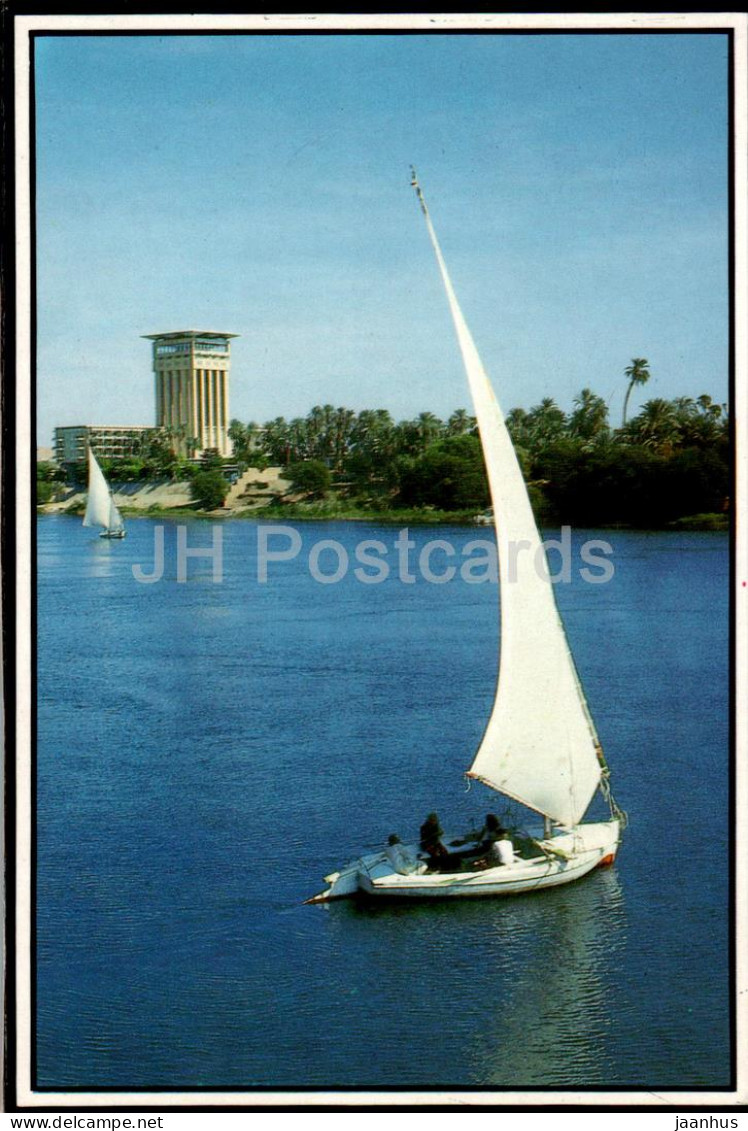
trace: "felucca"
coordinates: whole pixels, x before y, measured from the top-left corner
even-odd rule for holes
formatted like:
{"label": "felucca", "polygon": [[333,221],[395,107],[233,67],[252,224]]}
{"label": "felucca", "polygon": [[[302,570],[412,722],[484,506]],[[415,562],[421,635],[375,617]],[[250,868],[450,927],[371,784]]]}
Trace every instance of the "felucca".
{"label": "felucca", "polygon": [[121,539],[125,537],[124,521],[114,502],[110,488],[93,452],[89,447],[88,454],[88,491],[87,504],[82,526],[99,526],[103,527],[100,537],[110,539]]}
{"label": "felucca", "polygon": [[[382,851],[364,855],[326,877],[327,888],[307,902],[321,902],[362,892],[369,896],[406,899],[493,896],[543,889],[577,880],[598,866],[613,863],[626,818],[612,797],[609,772],[558,611],[542,544],[518,460],[501,410],[457,300],[421,189],[413,170],[412,183],[419,200],[446,293],[474,405],[490,489],[498,549],[501,596],[499,680],[494,706],[479,748],[467,775],[543,816],[543,827],[530,835],[513,837],[507,863],[501,863],[491,854],[471,862],[461,842],[459,852],[439,859],[437,872],[417,845],[405,846],[410,867],[402,868],[402,853]],[[608,820],[583,821],[596,793],[601,792],[611,813]],[[510,545],[523,545],[526,552],[510,556]]]}

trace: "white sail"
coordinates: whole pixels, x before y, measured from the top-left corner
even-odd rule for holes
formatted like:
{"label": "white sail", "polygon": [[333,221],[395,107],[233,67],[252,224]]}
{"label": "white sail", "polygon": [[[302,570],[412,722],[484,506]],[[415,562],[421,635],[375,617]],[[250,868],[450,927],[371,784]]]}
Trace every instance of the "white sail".
{"label": "white sail", "polygon": [[124,526],[124,522],[120,513],[112,498],[110,496],[110,504],[108,522],[107,527],[109,531],[115,531],[122,530]]}
{"label": "white sail", "polygon": [[501,411],[458,303],[423,197],[414,175],[414,181],[444,283],[466,370],[480,434],[492,499],[498,547],[501,594],[501,651],[498,686],[493,712],[468,775],[569,827],[580,822],[600,781],[602,771],[598,743],[556,605],[546,559],[517,457]]}
{"label": "white sail", "polygon": [[[110,510],[114,506],[106,479],[92,451],[89,448],[89,473],[87,505],[83,522],[83,526],[101,526],[108,530],[110,522]],[[120,526],[122,521],[120,517]]]}

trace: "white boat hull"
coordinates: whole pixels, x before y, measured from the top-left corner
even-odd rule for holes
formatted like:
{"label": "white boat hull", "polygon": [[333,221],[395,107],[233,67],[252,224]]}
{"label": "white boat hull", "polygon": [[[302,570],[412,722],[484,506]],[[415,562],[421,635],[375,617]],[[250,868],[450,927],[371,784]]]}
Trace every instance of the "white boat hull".
{"label": "white boat hull", "polygon": [[405,875],[394,872],[384,852],[364,856],[327,877],[328,888],[306,902],[313,903],[363,894],[367,897],[391,899],[429,899],[494,897],[545,889],[578,880],[598,866],[610,864],[614,861],[620,839],[620,824],[616,819],[605,822],[583,824],[570,831],[539,842],[538,856],[527,859],[516,859],[512,865],[501,865],[479,871],[439,872]]}

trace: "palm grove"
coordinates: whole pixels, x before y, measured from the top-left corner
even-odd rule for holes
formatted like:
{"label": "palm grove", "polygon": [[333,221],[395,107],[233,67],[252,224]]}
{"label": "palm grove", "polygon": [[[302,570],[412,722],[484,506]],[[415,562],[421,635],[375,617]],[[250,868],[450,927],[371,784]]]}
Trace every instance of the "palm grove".
{"label": "palm grove", "polygon": [[[650,399],[630,421],[626,417],[631,391],[650,379],[647,359],[635,358],[627,369],[623,420],[619,428],[611,427],[607,403],[587,387],[580,392],[567,415],[549,397],[529,410],[514,408],[506,419],[539,519],[585,525],[624,524],[656,527],[688,516],[725,513],[729,488],[729,420],[725,406],[715,403],[705,394],[697,398]],[[428,411],[411,420],[395,423],[387,410],[352,411],[327,405],[314,407],[305,418],[271,420],[262,427],[233,420],[230,431],[237,459],[250,465],[261,461],[284,466],[295,487],[311,496],[323,496],[372,510],[421,507],[448,512],[474,512],[488,507],[490,500],[475,419],[460,408],[444,422]]]}
{"label": "palm grove", "polygon": [[[612,427],[606,402],[587,387],[580,392],[567,414],[549,397],[530,409],[513,408],[506,418],[537,516],[541,522],[594,526],[616,524],[655,527],[697,516],[725,516],[730,479],[729,420],[726,408],[705,394],[697,398],[651,399],[629,420],[628,409],[632,391],[650,380],[648,360],[635,357],[625,371],[626,387],[621,425]],[[468,517],[489,506],[490,499],[475,419],[460,408],[444,422],[427,410],[411,420],[395,422],[386,409],[360,411],[326,405],[313,407],[305,418],[276,418],[263,425],[232,420],[228,433],[234,445],[234,467],[281,466],[292,485],[296,506],[319,515],[420,511],[426,516]],[[209,456],[200,466],[177,458],[174,440],[166,431],[150,436],[143,451],[125,460],[107,462],[106,472],[113,481],[163,477],[191,479],[195,500],[204,507],[221,505],[228,489],[219,456]],[[42,480],[60,474],[40,467]]]}

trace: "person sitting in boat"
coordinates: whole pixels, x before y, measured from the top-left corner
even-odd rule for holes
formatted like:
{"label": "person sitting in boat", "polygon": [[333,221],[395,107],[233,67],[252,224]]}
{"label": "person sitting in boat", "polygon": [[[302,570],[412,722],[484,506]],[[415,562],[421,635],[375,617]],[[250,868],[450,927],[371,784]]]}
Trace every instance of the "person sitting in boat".
{"label": "person sitting in boat", "polygon": [[402,844],[399,837],[395,834],[391,834],[388,839],[388,845],[385,850],[385,854],[396,872],[403,875],[408,875],[425,871],[425,865],[416,858],[407,847]]}
{"label": "person sitting in boat", "polygon": [[427,817],[420,829],[420,849],[427,854],[429,866],[438,868],[440,860],[448,855],[448,851],[441,839],[443,833],[437,814],[432,812]]}
{"label": "person sitting in boat", "polygon": [[481,851],[487,853],[491,852],[495,844],[502,840],[507,835],[496,814],[489,813],[486,817],[484,825],[478,836],[480,843],[479,847]]}
{"label": "person sitting in boat", "polygon": [[470,870],[483,870],[501,865],[506,865],[514,863],[514,847],[509,835],[494,814],[488,814],[483,828],[476,838],[481,840],[477,850],[481,855],[477,858],[473,857],[470,861]]}

